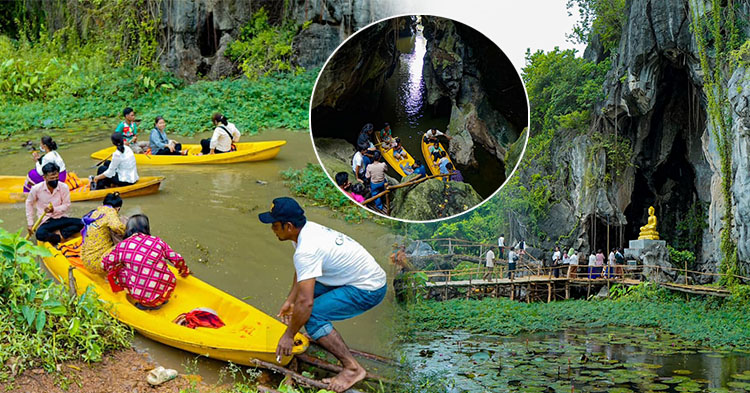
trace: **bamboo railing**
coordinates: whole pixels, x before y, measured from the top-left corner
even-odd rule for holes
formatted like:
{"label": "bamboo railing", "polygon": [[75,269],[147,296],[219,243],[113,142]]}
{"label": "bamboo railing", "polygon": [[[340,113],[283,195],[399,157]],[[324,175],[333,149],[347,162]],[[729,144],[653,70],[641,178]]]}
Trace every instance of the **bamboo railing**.
{"label": "bamboo railing", "polygon": [[430,179],[436,178],[440,178],[453,175],[456,172],[452,172],[447,174],[441,174],[425,176],[420,177],[403,183],[392,185],[386,185],[385,190],[367,199],[360,204],[367,205],[373,202],[377,199],[383,197],[386,199],[385,208],[386,209],[384,213],[388,215],[390,214],[390,194],[391,190],[399,189],[404,187],[416,185]]}

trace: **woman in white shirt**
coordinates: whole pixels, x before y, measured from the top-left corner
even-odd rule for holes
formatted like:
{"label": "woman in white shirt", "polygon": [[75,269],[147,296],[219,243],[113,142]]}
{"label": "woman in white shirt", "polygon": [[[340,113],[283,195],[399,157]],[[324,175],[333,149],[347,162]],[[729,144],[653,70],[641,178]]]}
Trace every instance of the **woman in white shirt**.
{"label": "woman in white shirt", "polygon": [[136,167],[136,161],[132,149],[128,146],[124,146],[124,138],[122,134],[115,132],[111,137],[112,144],[116,146],[116,150],[113,152],[111,161],[107,161],[98,168],[97,175],[91,179],[91,190],[112,187],[120,187],[135,184],[139,178]]}
{"label": "woman in white shirt", "polygon": [[229,123],[227,118],[223,115],[219,113],[215,113],[212,117],[212,122],[215,127],[212,137],[209,139],[202,139],[200,143],[202,147],[202,154],[213,154],[226,153],[233,150],[233,144],[239,142],[240,136],[241,135],[239,131],[233,123]]}
{"label": "woman in white shirt", "polygon": [[41,157],[37,151],[32,152],[33,159],[35,160],[35,168],[28,172],[27,178],[24,187],[23,192],[27,194],[36,183],[44,182],[42,167],[48,163],[54,163],[60,168],[59,173],[59,181],[64,182],[67,178],[67,173],[65,164],[61,156],[57,151],[57,146],[53,139],[49,136],[42,136],[41,141],[40,150],[44,153]]}

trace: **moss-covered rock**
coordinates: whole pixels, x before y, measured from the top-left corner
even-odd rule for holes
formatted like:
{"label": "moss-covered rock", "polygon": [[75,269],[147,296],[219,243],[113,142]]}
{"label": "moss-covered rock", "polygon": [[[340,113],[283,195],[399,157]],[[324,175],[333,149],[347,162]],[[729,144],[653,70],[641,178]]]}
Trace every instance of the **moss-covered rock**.
{"label": "moss-covered rock", "polygon": [[[446,217],[461,213],[481,203],[482,199],[469,184],[458,182],[445,182],[439,179],[431,179],[411,187],[406,187],[395,190],[392,200],[392,216],[408,220],[423,221]],[[402,179],[407,182],[416,176],[412,175]]]}

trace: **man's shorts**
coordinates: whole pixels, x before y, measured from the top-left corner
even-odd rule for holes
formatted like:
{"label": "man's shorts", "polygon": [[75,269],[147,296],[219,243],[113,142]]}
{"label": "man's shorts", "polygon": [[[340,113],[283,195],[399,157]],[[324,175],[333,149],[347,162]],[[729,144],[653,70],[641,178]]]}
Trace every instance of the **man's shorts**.
{"label": "man's shorts", "polygon": [[384,299],[387,289],[387,284],[379,289],[371,291],[360,289],[349,285],[336,287],[326,286],[316,281],[314,292],[314,303],[310,317],[305,326],[307,333],[315,340],[328,335],[333,331],[332,321],[344,320],[357,316],[379,304]]}

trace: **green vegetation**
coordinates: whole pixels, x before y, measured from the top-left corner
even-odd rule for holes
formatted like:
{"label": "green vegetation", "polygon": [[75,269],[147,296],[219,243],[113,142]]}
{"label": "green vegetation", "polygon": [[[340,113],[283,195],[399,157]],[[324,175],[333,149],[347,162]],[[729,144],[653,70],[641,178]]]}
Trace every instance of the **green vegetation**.
{"label": "green vegetation", "polygon": [[529,304],[503,299],[486,298],[480,301],[457,299],[446,301],[421,301],[404,306],[405,334],[421,331],[429,331],[463,329],[473,332],[507,335],[516,335],[523,332],[555,331],[567,328],[593,328],[611,325],[637,327],[658,327],[689,341],[712,347],[730,347],[750,349],[750,317],[743,307],[736,307],[742,300],[737,296],[746,296],[750,291],[746,290],[727,300],[692,298],[687,302],[681,297],[647,282],[628,290],[616,300],[609,299],[596,301],[576,300]]}
{"label": "green vegetation", "polygon": [[322,168],[317,164],[308,163],[305,169],[301,170],[291,168],[281,173],[282,177],[294,195],[301,196],[311,199],[320,205],[328,207],[335,211],[343,213],[346,221],[353,222],[360,222],[367,219],[371,219],[375,216],[368,212],[352,201],[335,187]]}
{"label": "green vegetation", "polygon": [[[254,80],[261,76],[267,76],[278,73],[290,73],[299,74],[305,71],[302,67],[292,65],[292,41],[301,29],[305,29],[310,25],[311,20],[300,26],[290,19],[286,19],[278,26],[270,25],[268,15],[263,7],[253,15],[251,21],[243,28],[239,37],[229,45],[226,55],[233,60],[241,63],[241,68],[248,79]],[[288,10],[288,0],[286,0],[284,8]]]}
{"label": "green vegetation", "polygon": [[672,246],[667,245],[670,256],[670,260],[673,266],[674,266],[678,269],[684,269],[686,265],[688,270],[693,270],[694,265],[696,258],[695,254],[688,250],[679,251],[672,247]]}
{"label": "green vegetation", "polygon": [[[170,73],[159,70],[156,25],[161,17],[160,2],[153,0],[126,2],[115,0],[83,0],[52,3],[30,2],[1,3],[0,9],[13,16],[10,20],[0,21],[0,108],[5,114],[0,122],[0,136],[10,136],[27,130],[57,128],[80,120],[119,117],[124,107],[133,107],[144,121],[140,127],[150,129],[152,117],[160,115],[173,122],[168,131],[187,136],[211,129],[210,115],[215,112],[221,112],[238,125],[243,134],[253,134],[264,128],[307,129],[308,104],[317,70],[290,69],[291,39],[299,29],[289,22],[278,28],[269,25],[265,11],[258,12],[232,52],[247,65],[246,74],[252,78],[240,78],[235,80],[203,81],[190,85]],[[257,64],[258,56],[272,55],[267,65]],[[285,34],[270,34],[280,29],[285,30]],[[267,54],[258,52],[259,48],[269,49]],[[56,30],[49,32],[47,26],[55,26]]]}
{"label": "green vegetation", "polygon": [[595,36],[597,36],[605,52],[610,52],[614,50],[619,43],[622,30],[628,18],[626,4],[626,0],[568,0],[566,5],[570,13],[571,8],[578,7],[579,19],[568,38],[576,43],[589,44]]}
{"label": "green vegetation", "polygon": [[731,2],[723,9],[719,0],[711,0],[710,9],[704,9],[704,3],[690,0],[691,26],[698,49],[704,82],[703,90],[707,98],[707,112],[711,130],[716,143],[720,158],[721,187],[724,207],[722,218],[723,227],[720,234],[720,247],[722,255],[720,270],[728,276],[722,277],[722,283],[731,286],[739,283],[739,279],[733,275],[741,275],[736,242],[731,235],[734,224],[734,216],[732,198],[733,170],[732,155],[732,113],[725,84],[728,79],[727,75],[733,71],[732,62],[734,51],[740,49],[742,44],[736,18],[735,3]]}
{"label": "green vegetation", "polygon": [[3,349],[0,353],[0,380],[6,380],[28,368],[41,367],[52,372],[61,361],[72,360],[100,361],[104,352],[129,346],[131,333],[128,328],[116,322],[107,312],[93,291],[88,290],[80,296],[71,296],[65,287],[47,279],[34,258],[50,255],[47,250],[34,245],[17,234],[10,233],[0,227],[0,332]]}

